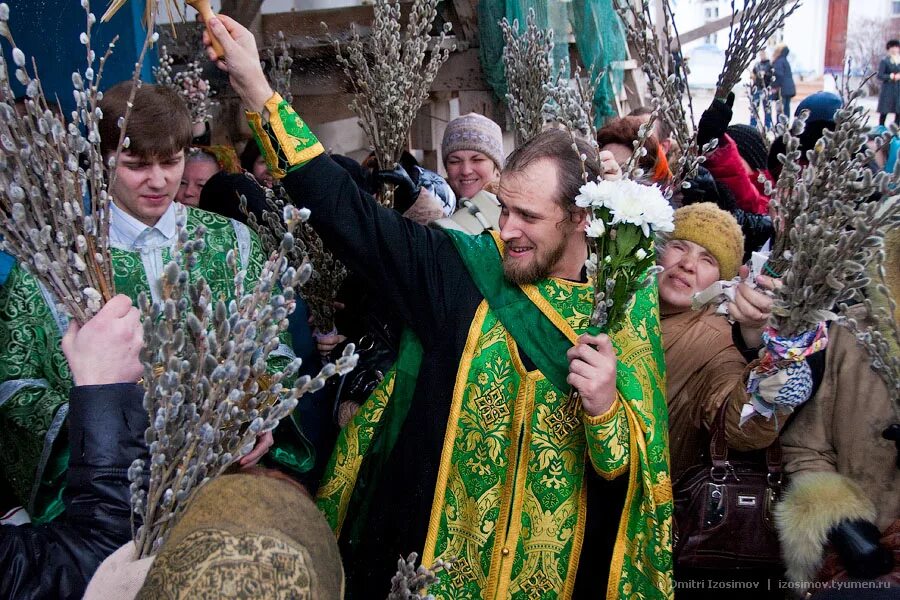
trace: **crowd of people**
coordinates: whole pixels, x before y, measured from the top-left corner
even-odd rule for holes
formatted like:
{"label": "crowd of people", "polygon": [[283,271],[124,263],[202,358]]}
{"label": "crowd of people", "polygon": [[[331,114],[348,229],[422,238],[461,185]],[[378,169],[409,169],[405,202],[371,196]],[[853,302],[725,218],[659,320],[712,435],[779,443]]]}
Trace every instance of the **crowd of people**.
{"label": "crowd of people", "polygon": [[[813,594],[822,598],[896,598],[900,581],[900,427],[891,393],[849,330],[828,323],[829,345],[806,359],[810,369],[779,372],[779,388],[754,392],[764,398],[795,382],[802,398],[768,416],[752,410],[747,374],[760,357],[779,274],[751,274],[748,263],[775,235],[766,184],[780,176],[779,140],[763,140],[757,127],[733,122],[733,97],[715,100],[697,123],[697,144],[718,143],[696,174],[673,198],[675,230],[657,239],[658,277],[637,293],[624,325],[609,335],[588,331],[593,295],[585,267],[587,213],[573,202],[587,177],[617,181],[640,139],[642,183],[668,186],[673,176],[668,158],[680,150],[660,119],[647,138],[640,134],[650,110],[608,120],[592,145],[552,126],[507,154],[499,125],[475,112],[451,120],[441,144],[445,178],[418,165],[409,155],[393,170],[327,153],[298,111],[271,89],[261,68],[253,35],[224,15],[208,23],[225,50],[217,59],[244,105],[254,137],[241,152],[197,138],[185,104],[164,86],[117,84],[101,100],[103,153],[112,155],[120,138],[117,123],[134,91],[128,146],[116,164],[109,242],[117,296],[81,327],[59,312],[49,294],[19,263],[0,288],[0,598],[372,598],[385,596],[400,558],[417,551],[425,567],[442,558],[452,565],[429,590],[437,598],[698,598],[726,593],[753,598]],[[315,331],[302,302],[291,318],[290,337],[272,355],[276,361],[301,357],[307,374],[352,342],[361,351],[358,370],[304,400],[273,434],[261,435],[235,471],[212,481],[198,494],[155,558],[133,557],[129,467],[147,453],[140,353],[143,331],[135,302],[141,292],[158,297],[157,281],[173,253],[179,220],[206,240],[194,270],[222,299],[236,296],[224,255],[234,248],[250,282],[265,262],[258,237],[247,225],[247,215],[266,211],[266,189],[282,185],[292,203],[311,210],[310,224],[350,274],[336,296],[336,329]],[[739,548],[749,535],[778,539],[782,551],[773,564],[733,561],[728,569],[697,563],[695,520],[705,521],[704,536],[726,535]],[[716,443],[785,477],[770,497],[725,494],[733,463],[717,463]],[[784,46],[753,70],[766,90],[775,90],[786,116],[796,93]],[[795,112],[809,112],[803,148],[812,150],[842,104],[838,96],[822,91],[799,102]],[[882,68],[881,126],[900,98],[900,43],[891,41]],[[679,502],[689,479],[722,468],[719,493],[701,508]],[[886,284],[900,298],[900,234],[887,239]],[[762,505],[756,532],[716,529],[739,511]],[[720,281],[738,282],[728,302],[696,307],[695,297]],[[394,184],[394,208],[381,207],[371,196],[382,182]],[[892,170],[897,149],[884,148],[870,168]]]}

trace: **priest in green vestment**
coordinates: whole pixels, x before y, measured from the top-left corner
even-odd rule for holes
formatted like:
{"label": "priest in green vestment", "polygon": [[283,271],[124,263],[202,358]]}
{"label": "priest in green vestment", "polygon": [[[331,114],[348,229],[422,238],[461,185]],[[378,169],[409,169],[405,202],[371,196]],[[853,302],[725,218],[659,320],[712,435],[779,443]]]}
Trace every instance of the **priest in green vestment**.
{"label": "priest in green vestment", "polygon": [[218,62],[243,100],[250,125],[271,172],[284,185],[294,202],[311,210],[310,222],[335,254],[369,284],[407,326],[396,365],[341,434],[318,494],[318,503],[339,536],[350,599],[378,597],[387,588],[399,556],[418,551],[426,565],[436,558],[455,559],[452,568],[429,591],[439,598],[671,598],[672,497],[668,469],[664,366],[656,286],[639,291],[620,330],[612,337],[586,335],[594,294],[584,275],[586,214],[573,203],[582,181],[582,153],[589,176],[597,177],[608,167],[586,143],[574,150],[568,132],[544,131],[508,157],[498,188],[502,209],[499,234],[472,236],[422,227],[381,206],[356,188],[349,175],[332,162],[304,121],[265,81],[252,34],[224,15],[208,23],[226,51]]}
{"label": "priest in green vestment", "polygon": [[[167,88],[145,84],[136,90],[133,110],[128,122],[129,148],[120,155],[115,184],[111,190],[110,249],[116,291],[136,300],[141,291],[156,299],[160,295],[156,284],[175,247],[178,222],[183,222],[190,236],[203,227],[205,244],[192,275],[204,277],[215,295],[234,296],[234,273],[226,264],[225,255],[235,249],[249,286],[257,279],[265,259],[257,237],[242,223],[174,202],[184,168],[184,153],[191,140],[191,122],[187,108],[177,94]],[[68,398],[72,380],[59,343],[69,323],[50,293],[18,265],[0,290],[0,482],[20,505],[25,506],[33,522],[42,523],[56,518],[63,510],[62,496],[68,462],[67,428]],[[100,104],[105,116],[100,125],[101,145],[105,156],[114,155],[119,136],[117,121],[123,115],[131,88],[130,81],[111,87]],[[288,470],[309,460],[301,434],[290,436],[285,429],[298,427],[287,419],[275,436],[283,438],[272,457]],[[271,437],[261,438],[253,452],[244,459],[243,464],[255,463],[271,444]],[[283,344],[274,354],[286,362],[294,357],[290,348]]]}

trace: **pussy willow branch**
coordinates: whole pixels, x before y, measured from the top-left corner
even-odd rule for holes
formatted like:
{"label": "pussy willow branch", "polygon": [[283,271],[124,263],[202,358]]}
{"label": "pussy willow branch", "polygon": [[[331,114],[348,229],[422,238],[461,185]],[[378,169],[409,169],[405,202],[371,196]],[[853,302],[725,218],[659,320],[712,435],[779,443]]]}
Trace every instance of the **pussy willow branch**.
{"label": "pussy willow branch", "polygon": [[[83,324],[115,293],[110,264],[109,245],[109,190],[111,186],[100,149],[99,122],[103,117],[99,104],[102,73],[116,40],[112,42],[99,62],[91,45],[91,31],[96,19],[85,0],[86,30],[79,36],[86,53],[86,69],[72,74],[73,94],[77,103],[67,126],[57,105],[55,112],[47,101],[35,64],[28,74],[25,54],[17,47],[8,23],[10,10],[6,4],[0,4],[0,32],[11,44],[16,79],[26,88],[23,116],[17,112],[5,57],[0,53],[0,120],[0,210],[6,217],[0,221],[1,247],[10,253],[48,289],[64,311]],[[85,191],[90,202],[85,203]]]}
{"label": "pussy willow branch", "polygon": [[[865,308],[865,319],[858,319],[851,308],[843,303],[840,308],[841,317],[839,323],[855,334],[857,341],[868,353],[873,370],[881,376],[894,400],[893,404],[896,418],[900,419],[900,342],[900,325],[895,317],[897,306],[897,302],[885,280],[884,250],[878,253],[876,260],[877,285],[868,287],[869,296],[862,301]],[[889,268],[897,269],[897,265],[889,265]],[[880,297],[884,302],[875,302]]]}
{"label": "pussy willow branch", "polygon": [[662,40],[652,19],[649,0],[614,0],[613,5],[623,25],[629,45],[636,51],[636,59],[640,61],[641,67],[647,78],[651,96],[660,102],[659,116],[672,132],[672,137],[678,149],[676,157],[670,157],[669,163],[673,174],[672,189],[677,190],[696,174],[697,168],[704,160],[701,151],[708,152],[712,147],[701,149],[697,148],[696,138],[691,130],[692,123],[685,111],[683,102],[686,89],[680,82],[679,74],[669,72],[669,57],[662,54],[664,48],[668,52],[678,42],[671,34],[671,9],[663,11],[666,17],[661,25]]}
{"label": "pussy willow branch", "polygon": [[[320,237],[308,223],[304,222],[297,227],[295,245],[287,256],[289,263],[299,269],[306,261],[315,265],[310,281],[302,288],[302,295],[309,305],[313,328],[322,333],[330,333],[335,327],[335,299],[347,274],[346,268],[325,247]],[[248,224],[258,235],[265,251],[271,253],[277,249],[286,230],[281,216],[286,207],[292,205],[282,185],[276,184],[273,190],[266,190],[266,204],[263,209],[261,221],[257,216],[247,211],[245,197],[241,199],[242,209],[248,216]]]}
{"label": "pussy willow branch", "polygon": [[[864,108],[858,103],[863,91],[858,88],[851,96],[847,105],[836,112],[834,131],[826,130],[813,149],[806,152],[807,165],[801,165],[799,136],[805,126],[805,113],[788,129],[785,117],[779,125],[786,145],[786,153],[778,157],[784,167],[774,190],[773,205],[776,215],[776,235],[767,268],[771,273],[782,275],[782,285],[775,293],[772,323],[781,336],[791,337],[813,328],[819,322],[831,317],[836,306],[853,298],[871,282],[866,273],[882,247],[885,233],[900,224],[900,204],[895,200],[900,186],[900,171],[873,173],[869,167],[876,151],[865,146],[868,127]],[[878,147],[889,142],[898,130],[893,127],[876,141]]]}
{"label": "pussy willow branch", "polygon": [[387,600],[420,600],[424,598],[433,600],[434,596],[427,594],[428,588],[439,581],[438,574],[442,571],[448,571],[452,568],[453,560],[448,561],[437,559],[430,568],[423,565],[416,567],[418,554],[414,552],[405,559],[398,559],[398,569],[391,581],[391,591]]}
{"label": "pussy willow branch", "polygon": [[[352,25],[352,37],[343,47],[339,41],[333,40],[337,59],[350,83],[354,94],[350,108],[359,118],[359,122],[373,147],[379,168],[390,169],[396,166],[408,143],[408,133],[412,123],[426,99],[439,69],[448,59],[455,47],[446,38],[452,27],[447,22],[435,41],[430,34],[437,11],[438,0],[414,0],[409,4],[394,0],[374,0],[375,17],[370,36],[363,40],[356,27]],[[401,6],[409,6],[408,20],[405,30],[401,27]],[[385,204],[393,205],[393,194],[384,189],[379,199]]]}
{"label": "pussy willow branch", "polygon": [[283,32],[279,30],[277,34],[277,39],[275,43],[274,49],[267,49],[266,53],[269,65],[268,78],[274,90],[278,93],[291,105],[293,99],[291,88],[293,59],[290,54],[290,48],[286,40]]}
{"label": "pussy willow branch", "polygon": [[[181,221],[175,259],[166,266],[160,282],[161,300],[151,303],[144,292],[137,300],[143,314],[144,342],[142,357],[146,395],[143,403],[151,421],[145,435],[150,454],[149,487],[143,487],[147,470],[143,459],[135,460],[130,469],[132,511],[143,523],[133,532],[141,559],[156,553],[198,489],[251,451],[258,436],[271,430],[294,409],[300,396],[321,389],[329,376],[349,373],[358,361],[352,343],[336,363],[325,365],[316,377],[296,377],[302,361],[295,359],[276,371],[269,362],[280,345],[279,335],[288,329],[288,315],[295,309],[297,292],[313,272],[308,262],[296,270],[287,259],[294,246],[293,232],[310,214],[288,205],[283,212],[284,234],[279,247],[263,265],[258,282],[245,281],[247,271],[239,269],[235,249],[229,251],[224,262],[234,273],[234,300],[215,298],[206,280],[192,274],[205,244],[203,227],[198,228],[192,240]],[[245,283],[253,288],[245,292]]]}
{"label": "pussy willow branch", "polygon": [[153,68],[153,73],[156,83],[170,88],[176,92],[185,102],[190,112],[192,123],[197,124],[210,121],[212,108],[217,103],[211,99],[213,91],[208,80],[203,77],[201,64],[196,61],[188,62],[183,70],[176,72],[173,67],[174,59],[169,53],[166,45],[160,44],[158,48],[159,57],[158,66]]}
{"label": "pussy willow branch", "polygon": [[[642,180],[647,174],[638,166],[639,162],[647,153],[646,144],[648,140],[653,133],[653,128],[660,115],[661,109],[661,102],[656,98],[651,98],[651,104],[652,110],[647,121],[640,126],[638,132],[638,138],[632,142],[633,146],[633,152],[627,161],[622,167],[623,176],[635,180]],[[667,197],[671,196],[672,191],[670,187],[663,192]]]}
{"label": "pussy willow branch", "polygon": [[514,121],[519,145],[540,133],[543,127],[549,87],[552,87],[553,77],[552,53],[554,45],[552,30],[544,30],[537,27],[534,9],[529,9],[524,31],[519,34],[519,23],[516,18],[511,25],[505,17],[499,22],[504,38],[503,60],[507,87],[506,99]]}
{"label": "pussy willow branch", "polygon": [[[776,136],[774,128],[774,123],[778,121],[772,117],[773,106],[772,95],[772,91],[770,87],[760,88],[753,83],[748,83],[745,87],[746,96],[749,102],[749,106],[752,119],[756,121],[756,129],[761,137],[767,152],[771,146],[772,141]],[[759,101],[755,100],[754,94],[760,93]]]}
{"label": "pussy willow branch", "polygon": [[724,99],[739,82],[743,74],[767,42],[783,25],[785,21],[801,4],[801,0],[744,0],[744,5],[735,23],[735,16],[738,12],[735,1],[731,0],[731,24],[729,30],[729,41],[725,53],[724,67],[718,78],[716,88],[716,97]]}
{"label": "pussy willow branch", "polygon": [[576,66],[570,80],[566,73],[566,65],[563,61],[557,74],[555,82],[544,86],[545,103],[542,110],[543,120],[559,123],[567,129],[590,143],[592,147],[597,148],[597,131],[594,118],[595,109],[594,99],[598,85],[607,72],[601,70],[596,72],[592,67],[586,77],[583,73],[580,66]]}

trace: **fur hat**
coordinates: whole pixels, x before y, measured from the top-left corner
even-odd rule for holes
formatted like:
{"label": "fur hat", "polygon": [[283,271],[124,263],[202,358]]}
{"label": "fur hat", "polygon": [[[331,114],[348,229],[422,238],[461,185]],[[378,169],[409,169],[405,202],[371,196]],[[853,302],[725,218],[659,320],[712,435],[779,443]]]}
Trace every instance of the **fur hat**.
{"label": "fur hat", "polygon": [[681,207],[674,213],[674,230],[668,239],[690,241],[703,247],[715,257],[719,265],[721,279],[728,280],[736,276],[742,260],[744,240],[742,231],[734,216],[708,201]]}
{"label": "fur hat", "polygon": [[451,120],[445,130],[441,146],[441,151],[445,166],[447,158],[452,152],[464,150],[479,152],[487,156],[494,162],[498,169],[502,169],[504,164],[504,155],[502,133],[500,126],[489,118],[476,113],[470,113]]}
{"label": "fur hat", "polygon": [[324,517],[302,487],[280,474],[263,475],[241,473],[217,477],[201,489],[176,526],[172,529],[152,564],[137,599],[166,598],[178,599],[244,597],[280,599],[304,597],[313,600],[323,600],[343,597],[343,570],[336,540]]}
{"label": "fur hat", "polygon": [[726,129],[727,135],[733,140],[740,155],[748,164],[753,170],[761,170],[766,169],[768,152],[761,136],[758,130],[750,125],[743,124],[731,125]]}

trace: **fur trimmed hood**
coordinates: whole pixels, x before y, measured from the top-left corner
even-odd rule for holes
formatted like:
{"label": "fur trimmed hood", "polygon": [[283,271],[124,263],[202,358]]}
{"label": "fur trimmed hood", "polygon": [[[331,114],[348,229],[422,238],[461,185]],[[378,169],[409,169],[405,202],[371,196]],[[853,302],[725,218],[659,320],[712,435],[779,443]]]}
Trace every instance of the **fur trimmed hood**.
{"label": "fur trimmed hood", "polygon": [[782,553],[787,569],[786,576],[788,580],[797,583],[815,581],[824,559],[824,551],[830,529],[842,521],[859,519],[876,521],[876,508],[860,486],[850,479],[835,472],[810,472],[799,474],[793,479],[787,492],[775,508],[775,519],[782,548]]}

